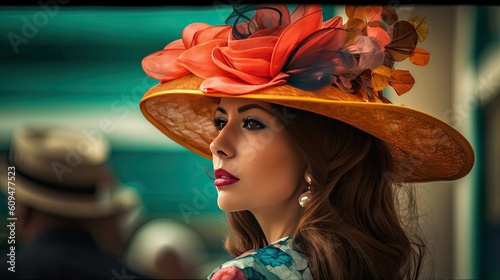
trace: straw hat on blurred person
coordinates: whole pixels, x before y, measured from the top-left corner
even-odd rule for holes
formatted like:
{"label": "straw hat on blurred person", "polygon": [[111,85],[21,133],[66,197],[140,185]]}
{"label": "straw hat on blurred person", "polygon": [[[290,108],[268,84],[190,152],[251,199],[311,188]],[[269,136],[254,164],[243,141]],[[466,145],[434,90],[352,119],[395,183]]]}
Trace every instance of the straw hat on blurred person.
{"label": "straw hat on blurred person", "polygon": [[15,200],[41,211],[54,215],[77,218],[95,218],[111,216],[130,210],[137,206],[139,202],[138,195],[135,189],[123,185],[117,182],[108,165],[110,150],[110,143],[102,136],[98,138],[92,136],[84,129],[67,128],[61,127],[23,126],[14,130],[8,156],[0,159],[0,181],[2,185],[2,190],[15,196]]}
{"label": "straw hat on blurred person", "polygon": [[135,189],[119,183],[109,163],[110,144],[101,133],[83,128],[36,125],[26,125],[16,128],[13,132],[8,154],[0,159],[0,174],[1,188],[9,198],[9,216],[15,216],[16,244],[22,244],[22,250],[16,254],[17,271],[13,278],[29,278],[72,279],[77,278],[94,279],[113,278],[113,271],[122,271],[128,275],[140,276],[125,267],[119,260],[126,240],[123,220],[141,205],[140,197]]}

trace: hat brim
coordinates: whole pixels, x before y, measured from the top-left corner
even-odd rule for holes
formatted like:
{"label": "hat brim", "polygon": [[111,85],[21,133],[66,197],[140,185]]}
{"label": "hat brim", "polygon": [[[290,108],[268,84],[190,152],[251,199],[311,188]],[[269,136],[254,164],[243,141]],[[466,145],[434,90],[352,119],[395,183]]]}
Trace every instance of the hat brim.
{"label": "hat brim", "polygon": [[200,155],[210,159],[212,155],[209,148],[210,143],[218,133],[213,124],[213,117],[220,97],[243,98],[269,102],[312,112],[342,121],[368,133],[387,143],[395,160],[397,180],[403,182],[421,182],[455,180],[463,177],[469,173],[472,168],[475,156],[472,147],[465,137],[448,124],[426,113],[400,105],[364,101],[356,95],[344,92],[332,85],[313,92],[301,90],[288,85],[283,85],[262,90],[257,93],[239,95],[220,93],[204,93],[198,89],[203,80],[196,76],[190,74],[181,78],[153,86],[143,97],[140,102],[140,108],[144,116],[156,127],[175,142]]}
{"label": "hat brim", "polygon": [[[15,173],[15,166],[9,165],[6,157],[0,157],[0,171],[1,188],[4,193],[8,195],[13,195],[16,203],[21,203],[41,211],[55,215],[76,218],[103,218],[121,214],[133,209],[140,204],[139,196],[136,190],[130,186],[122,185],[115,186],[112,191],[107,194],[98,197],[65,193],[48,188],[22,176],[19,172]],[[8,166],[14,167],[14,173],[8,174]],[[9,181],[7,177],[12,177]]]}

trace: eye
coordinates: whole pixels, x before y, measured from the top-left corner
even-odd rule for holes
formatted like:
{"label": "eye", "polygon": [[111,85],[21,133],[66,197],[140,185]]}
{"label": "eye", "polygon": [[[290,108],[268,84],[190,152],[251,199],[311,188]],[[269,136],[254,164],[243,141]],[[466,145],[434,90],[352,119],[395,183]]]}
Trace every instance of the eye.
{"label": "eye", "polygon": [[260,122],[254,119],[249,118],[245,118],[243,121],[244,124],[243,127],[251,131],[257,130],[264,129],[266,126]]}
{"label": "eye", "polygon": [[221,117],[217,118],[215,118],[213,122],[215,127],[218,131],[221,131],[227,123],[227,120]]}

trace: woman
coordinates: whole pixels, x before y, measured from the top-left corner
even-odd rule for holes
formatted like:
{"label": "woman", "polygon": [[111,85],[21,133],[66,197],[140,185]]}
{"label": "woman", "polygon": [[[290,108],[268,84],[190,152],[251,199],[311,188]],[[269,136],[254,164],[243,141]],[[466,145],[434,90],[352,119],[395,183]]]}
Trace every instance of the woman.
{"label": "woman", "polygon": [[392,7],[346,7],[347,22],[338,16],[324,22],[319,5],[299,5],[291,14],[285,5],[259,5],[236,6],[225,25],[214,26],[198,23],[186,26],[182,38],[143,59],[143,67],[147,74],[162,82],[148,91],[141,101],[141,109],[147,119],[169,137],[194,152],[213,159],[215,183],[220,208],[227,212],[231,231],[224,246],[236,258],[217,267],[207,278],[214,279],[385,279],[418,278],[426,245],[411,227],[416,214],[412,189],[404,183],[460,179],[471,170],[475,156],[468,141],[449,125],[433,117],[410,108],[391,104],[381,93],[389,85],[400,95],[409,91],[414,82],[408,71],[395,69],[395,63],[409,58],[414,64],[424,66],[429,60],[428,52],[416,46],[428,34],[423,16],[400,22]]}

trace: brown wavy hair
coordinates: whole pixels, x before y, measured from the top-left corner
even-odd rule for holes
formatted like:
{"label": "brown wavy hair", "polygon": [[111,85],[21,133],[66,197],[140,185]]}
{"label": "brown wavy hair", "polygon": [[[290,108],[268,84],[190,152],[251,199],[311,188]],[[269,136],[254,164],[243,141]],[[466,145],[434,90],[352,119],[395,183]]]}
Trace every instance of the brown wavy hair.
{"label": "brown wavy hair", "polygon": [[[287,112],[287,116],[294,116],[284,121],[287,132],[299,148],[307,163],[312,179],[312,197],[307,206],[294,234],[294,248],[305,255],[314,278],[319,280],[326,279],[416,279],[421,269],[426,247],[422,238],[418,234],[418,215],[414,187],[394,183],[394,163],[388,147],[383,141],[345,123],[309,112],[273,105],[278,112]],[[226,250],[233,256],[237,256],[249,250],[267,246],[268,242],[255,217],[248,211],[228,213],[229,231],[224,244]]]}

